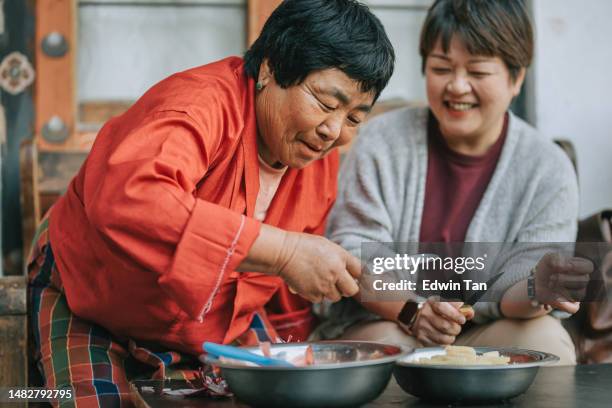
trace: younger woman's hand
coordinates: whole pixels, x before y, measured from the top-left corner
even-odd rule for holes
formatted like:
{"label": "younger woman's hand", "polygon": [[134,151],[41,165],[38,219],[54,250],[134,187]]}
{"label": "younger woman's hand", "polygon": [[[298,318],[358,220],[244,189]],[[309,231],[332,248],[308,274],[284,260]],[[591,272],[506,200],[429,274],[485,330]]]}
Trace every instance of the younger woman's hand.
{"label": "younger woman's hand", "polygon": [[423,305],[419,312],[415,321],[411,328],[412,333],[420,342],[426,346],[447,345],[453,344],[460,333],[463,325],[468,320],[458,309],[464,304],[461,302],[441,302],[433,298],[429,298]]}
{"label": "younger woman's hand", "polygon": [[536,267],[535,274],[535,292],[537,300],[543,304],[547,304],[556,309],[562,310],[572,314],[576,313],[579,309],[580,305],[580,300],[584,297],[591,273],[594,269],[593,263],[587,259],[576,257],[567,257],[563,255],[555,253],[548,253],[541,258]]}

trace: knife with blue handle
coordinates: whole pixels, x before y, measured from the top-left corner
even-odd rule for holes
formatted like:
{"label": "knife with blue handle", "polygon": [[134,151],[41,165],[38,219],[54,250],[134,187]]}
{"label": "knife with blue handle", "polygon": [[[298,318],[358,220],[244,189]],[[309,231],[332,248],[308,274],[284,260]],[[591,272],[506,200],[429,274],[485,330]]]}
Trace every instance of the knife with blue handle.
{"label": "knife with blue handle", "polygon": [[275,358],[268,357],[253,353],[244,349],[237,347],[209,342],[203,342],[203,348],[209,355],[217,357],[223,357],[250,362],[263,366],[294,367],[294,365],[284,360]]}

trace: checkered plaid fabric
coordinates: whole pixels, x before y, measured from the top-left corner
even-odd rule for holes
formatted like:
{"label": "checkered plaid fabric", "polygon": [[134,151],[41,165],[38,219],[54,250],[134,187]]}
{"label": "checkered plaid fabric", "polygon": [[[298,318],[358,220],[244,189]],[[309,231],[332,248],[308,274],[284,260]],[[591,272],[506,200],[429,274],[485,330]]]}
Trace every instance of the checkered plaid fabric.
{"label": "checkered plaid fabric", "polygon": [[[200,364],[195,357],[173,351],[155,352],[140,346],[133,340],[120,341],[100,326],[79,318],[72,313],[67,303],[51,246],[48,240],[48,221],[44,220],[38,230],[28,264],[30,315],[34,347],[33,356],[44,378],[46,387],[50,389],[73,389],[74,400],[61,402],[61,407],[131,407],[129,381],[136,379],[162,379],[172,378],[193,380],[198,377]],[[240,339],[240,344],[256,344],[260,341],[269,341],[273,332],[265,318],[256,315],[250,329]]]}

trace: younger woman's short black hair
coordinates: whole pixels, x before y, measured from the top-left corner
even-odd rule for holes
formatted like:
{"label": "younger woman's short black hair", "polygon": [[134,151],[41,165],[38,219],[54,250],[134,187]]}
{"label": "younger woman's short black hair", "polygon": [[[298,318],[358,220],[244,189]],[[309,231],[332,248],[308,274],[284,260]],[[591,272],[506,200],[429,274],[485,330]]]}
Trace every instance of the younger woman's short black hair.
{"label": "younger woman's short black hair", "polygon": [[339,69],[352,79],[358,81],[363,92],[372,92],[377,99],[393,73],[395,57],[394,51],[381,23],[370,11],[367,7],[354,0],[285,0],[272,14],[265,24],[260,35],[244,56],[246,74],[257,80],[262,61],[267,58],[276,82],[283,88],[300,83],[312,72],[332,68]]}
{"label": "younger woman's short black hair", "polygon": [[453,35],[457,35],[471,54],[502,58],[509,70],[511,78],[515,81],[521,69],[529,66],[532,60],[534,47],[533,30],[523,0],[436,0],[432,5],[429,10],[421,32],[420,45],[420,54],[422,58],[422,68],[424,72],[427,57],[440,40],[444,53],[448,52]]}

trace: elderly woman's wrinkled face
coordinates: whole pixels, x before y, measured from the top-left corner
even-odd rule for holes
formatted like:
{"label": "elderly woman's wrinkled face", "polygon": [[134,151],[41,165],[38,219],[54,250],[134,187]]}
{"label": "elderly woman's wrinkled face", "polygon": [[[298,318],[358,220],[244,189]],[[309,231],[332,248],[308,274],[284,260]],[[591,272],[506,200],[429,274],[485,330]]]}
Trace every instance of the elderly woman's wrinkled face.
{"label": "elderly woman's wrinkled face", "polygon": [[256,96],[256,111],[259,134],[258,139],[258,151],[265,162],[276,167],[288,166],[294,168],[303,168],[315,160],[322,158],[333,149],[349,143],[355,135],[358,127],[364,120],[374,101],[374,94],[362,92],[358,83],[350,78],[342,71],[335,69],[328,69],[311,73],[299,84],[283,89],[276,82],[264,62],[260,71],[259,82],[264,86]]}
{"label": "elderly woman's wrinkled face", "polygon": [[497,140],[503,127],[504,116],[513,98],[519,93],[524,77],[524,69],[516,80],[512,80],[508,68],[499,57],[492,57],[472,55],[457,37],[453,37],[448,52],[444,53],[440,40],[427,57],[425,70],[427,93],[430,108],[438,121],[442,134],[451,148],[461,146],[457,150],[467,153],[482,153]]}

